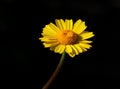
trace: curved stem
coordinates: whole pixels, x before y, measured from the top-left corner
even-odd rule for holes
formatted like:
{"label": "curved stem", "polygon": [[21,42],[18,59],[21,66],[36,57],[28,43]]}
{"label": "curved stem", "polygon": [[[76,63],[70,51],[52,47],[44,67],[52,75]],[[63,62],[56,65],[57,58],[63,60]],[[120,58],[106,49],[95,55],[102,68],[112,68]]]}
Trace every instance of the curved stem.
{"label": "curved stem", "polygon": [[48,89],[49,85],[52,83],[56,76],[59,72],[63,63],[65,56],[65,54],[67,53],[63,52],[60,60],[59,63],[54,72],[50,78],[47,82],[43,87],[42,89]]}

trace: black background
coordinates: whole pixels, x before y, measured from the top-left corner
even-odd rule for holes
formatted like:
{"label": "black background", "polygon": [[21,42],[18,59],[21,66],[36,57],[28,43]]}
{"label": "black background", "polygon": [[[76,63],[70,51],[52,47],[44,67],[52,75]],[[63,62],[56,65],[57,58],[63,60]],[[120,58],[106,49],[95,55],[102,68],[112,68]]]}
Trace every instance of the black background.
{"label": "black background", "polygon": [[10,0],[1,0],[0,3],[0,43],[1,44],[0,48],[1,56],[0,54],[1,66],[1,75],[3,87],[2,89],[6,89],[7,87],[15,89],[24,89],[22,88],[30,89],[28,88],[37,89],[41,89],[48,79],[53,72],[57,65],[61,56],[60,54],[56,54],[53,52],[49,51],[49,49],[45,49],[42,44],[38,39],[41,35],[42,29],[45,25],[51,22],[55,23],[54,22],[55,19],[73,19],[75,22],[77,19],[81,19],[86,22],[87,27],[88,26],[87,30],[94,32],[95,36],[90,40],[93,40],[93,47],[85,53],[79,55],[74,58],[71,58],[67,55],[64,63],[61,70],[56,78],[49,88],[50,89],[97,89],[101,88],[110,89],[119,89],[120,79],[119,81],[120,73],[120,62],[119,53],[120,47],[119,40],[120,42],[119,35],[120,29],[119,25],[120,17],[120,1],[118,0],[60,0],[38,0],[40,1],[34,0],[30,1]]}

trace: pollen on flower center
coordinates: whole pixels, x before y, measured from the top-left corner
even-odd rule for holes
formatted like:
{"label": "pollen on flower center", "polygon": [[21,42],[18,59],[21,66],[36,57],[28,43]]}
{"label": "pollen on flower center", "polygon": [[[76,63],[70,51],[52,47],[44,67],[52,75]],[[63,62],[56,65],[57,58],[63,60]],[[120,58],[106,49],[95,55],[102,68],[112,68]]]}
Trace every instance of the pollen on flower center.
{"label": "pollen on flower center", "polygon": [[68,45],[77,43],[78,39],[78,35],[72,31],[68,30],[65,30],[61,31],[59,34],[58,32],[57,38],[59,43],[60,41],[60,44],[64,44]]}

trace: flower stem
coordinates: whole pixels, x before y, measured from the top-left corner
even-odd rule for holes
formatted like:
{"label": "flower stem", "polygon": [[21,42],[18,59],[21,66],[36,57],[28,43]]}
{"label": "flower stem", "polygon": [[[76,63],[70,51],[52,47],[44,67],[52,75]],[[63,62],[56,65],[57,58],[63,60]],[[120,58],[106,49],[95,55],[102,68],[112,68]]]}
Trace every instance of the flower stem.
{"label": "flower stem", "polygon": [[65,55],[65,53],[66,55],[65,50],[62,54],[61,58],[58,65],[57,66],[54,72],[50,78],[47,82],[43,87],[42,89],[48,89],[49,85],[52,83],[56,76],[59,72],[64,61]]}

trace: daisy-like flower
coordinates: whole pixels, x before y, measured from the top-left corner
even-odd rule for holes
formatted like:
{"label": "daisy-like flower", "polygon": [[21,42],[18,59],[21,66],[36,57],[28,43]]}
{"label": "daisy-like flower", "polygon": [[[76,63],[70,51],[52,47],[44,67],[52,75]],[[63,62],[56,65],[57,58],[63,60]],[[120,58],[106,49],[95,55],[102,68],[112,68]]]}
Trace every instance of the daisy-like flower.
{"label": "daisy-like flower", "polygon": [[88,48],[89,50],[91,46],[92,47],[89,43],[93,42],[89,40],[88,39],[94,36],[93,32],[89,32],[84,30],[88,27],[84,24],[86,23],[80,19],[78,20],[73,24],[73,20],[70,20],[66,19],[65,21],[62,19],[56,19],[55,21],[56,25],[52,23],[49,24],[44,27],[43,29],[42,36],[44,37],[41,37],[38,39],[42,41],[45,48],[50,48],[50,50],[55,51],[53,52],[62,54],[64,51],[70,55],[68,56],[74,57],[76,55],[85,51],[87,51]]}
{"label": "daisy-like flower", "polygon": [[85,22],[79,19],[80,20],[77,20],[73,25],[73,20],[70,20],[66,19],[65,21],[62,19],[56,19],[55,21],[56,25],[52,23],[49,24],[44,27],[43,29],[42,36],[44,37],[41,37],[38,39],[42,41],[44,46],[46,47],[44,48],[50,48],[50,50],[55,51],[53,52],[62,54],[60,61],[54,72],[50,78],[47,82],[43,87],[42,89],[48,89],[49,86],[55,78],[58,73],[59,72],[64,60],[65,56],[66,52],[67,54],[68,52],[69,56],[74,57],[74,56],[79,54],[85,51],[88,51],[86,50],[91,48],[89,47],[93,47],[89,44],[93,41],[87,40],[90,38],[94,36],[93,32],[89,32],[84,30],[88,27],[85,24]]}

